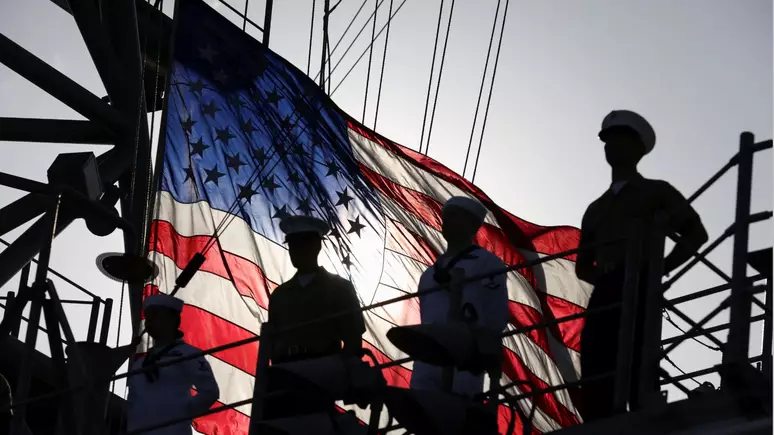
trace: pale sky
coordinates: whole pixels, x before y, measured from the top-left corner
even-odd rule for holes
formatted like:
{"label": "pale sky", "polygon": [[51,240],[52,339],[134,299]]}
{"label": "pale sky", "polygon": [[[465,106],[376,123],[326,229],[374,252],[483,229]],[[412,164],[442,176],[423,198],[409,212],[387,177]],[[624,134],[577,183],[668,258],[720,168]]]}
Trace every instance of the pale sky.
{"label": "pale sky", "polygon": [[[578,225],[587,205],[603,193],[611,181],[597,133],[602,118],[612,109],[632,109],[648,118],[657,132],[657,148],[640,164],[644,176],[668,180],[688,197],[736,153],[741,131],[752,131],[759,141],[772,138],[772,2],[764,0],[650,0],[510,1],[495,85],[475,183],[506,210],[540,225]],[[456,171],[462,171],[497,0],[458,0],[455,6],[429,154]],[[440,1],[407,0],[391,27],[377,131],[403,145],[418,149]],[[72,17],[47,0],[0,0],[0,31],[98,96],[106,94]],[[109,343],[115,346],[122,286],[106,278],[94,267],[97,254],[123,250],[120,232],[98,239],[78,220],[54,242],[51,266],[98,295],[115,299]],[[0,64],[0,117],[83,119],[78,114]],[[306,71],[311,1],[275,1],[270,48]],[[58,153],[91,150],[98,154],[108,147],[4,142],[0,171],[44,181],[46,170]],[[734,221],[736,174],[733,170],[694,203],[713,240]],[[358,119],[362,116],[368,54],[332,98],[343,109]],[[752,205],[753,212],[772,209],[772,154],[769,150],[756,157]],[[690,341],[677,348],[671,356],[687,372],[718,364],[721,355]],[[671,298],[720,284],[722,279],[700,264],[666,294]],[[384,42],[384,33],[374,47],[366,126],[372,127]],[[335,44],[362,2],[344,0],[330,19],[330,40]],[[370,24],[333,74],[334,87],[369,43],[371,30]],[[89,306],[66,306],[76,337],[85,339]],[[770,247],[774,239],[770,222],[752,227],[750,249]],[[375,7],[370,0],[333,56],[334,65]],[[682,306],[696,321],[712,310],[726,293]],[[312,76],[320,68],[321,4],[319,0],[312,51]],[[731,271],[731,239],[708,257],[729,275]],[[251,0],[248,16],[259,24],[263,22],[264,0]],[[82,294],[65,283],[56,281],[62,298],[84,298]],[[759,324],[752,331],[750,355],[760,354],[761,329]],[[21,192],[0,187],[0,207],[21,196]],[[127,303],[120,338],[123,345],[131,338]],[[475,152],[489,84],[487,80],[474,142]],[[446,1],[437,62],[440,58],[450,2]],[[388,0],[379,9],[377,31],[386,20]],[[1,288],[0,295],[18,288],[17,277]],[[241,26],[241,20],[221,5],[216,9]],[[228,0],[237,10],[244,10],[244,0]],[[22,232],[18,229],[2,238],[10,242]],[[677,332],[665,323],[665,338]],[[727,312],[712,323],[727,322]],[[260,32],[248,26],[248,33],[260,37]],[[167,0],[165,10],[171,13],[173,1]],[[37,348],[45,351],[48,345],[42,340]],[[489,78],[497,44],[495,39]],[[671,374],[676,370],[662,363]]]}

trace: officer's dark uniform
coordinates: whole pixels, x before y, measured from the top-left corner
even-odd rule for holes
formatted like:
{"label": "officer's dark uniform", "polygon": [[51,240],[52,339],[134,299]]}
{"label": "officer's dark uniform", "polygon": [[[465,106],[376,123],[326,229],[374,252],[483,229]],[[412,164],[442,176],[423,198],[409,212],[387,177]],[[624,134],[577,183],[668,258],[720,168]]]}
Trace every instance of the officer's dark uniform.
{"label": "officer's dark uniform", "polygon": [[[272,359],[274,364],[293,360],[319,357],[341,352],[343,343],[357,344],[358,348],[365,329],[362,313],[358,311],[360,306],[354,287],[349,281],[328,272],[321,266],[306,286],[297,275],[287,282],[277,287],[269,298],[269,318],[274,330],[295,328],[290,332],[277,337],[273,346]],[[296,329],[295,326],[329,316],[335,313],[349,310],[356,311],[351,314]]]}
{"label": "officer's dark uniform", "polygon": [[[314,272],[302,274],[298,273],[291,279],[276,288],[269,298],[269,320],[276,334],[273,339],[272,354],[272,365],[304,359],[318,358],[344,352],[356,355],[360,349],[365,326],[358,298],[353,285],[347,280],[318,267]],[[289,385],[290,379],[269,379],[268,392],[275,393],[271,400],[267,400],[263,419],[283,418],[308,413],[334,411],[334,401],[318,392],[306,390],[300,395],[289,395],[276,396],[277,392],[298,389],[299,385]],[[287,217],[280,225],[286,235],[294,233],[316,232],[321,236],[327,232],[327,224],[316,219],[302,216]],[[304,326],[298,326],[346,311],[350,314]]]}
{"label": "officer's dark uniform", "polygon": [[[667,231],[680,233],[687,225],[701,224],[699,216],[690,206],[685,204],[685,199],[669,182],[646,179],[639,176],[620,185],[612,187],[589,206],[583,218],[581,234],[581,247],[587,244],[626,237],[632,223],[638,221],[644,226],[643,231],[649,231],[654,217],[661,212],[679,210],[667,224]],[[584,378],[610,373],[616,369],[621,312],[619,308],[590,315],[586,320],[581,339],[581,358],[582,374]],[[580,255],[590,255],[595,264],[595,285],[588,307],[588,311],[622,301],[626,254],[626,243],[620,243],[601,247]],[[582,414],[585,421],[607,417],[613,413],[613,397],[615,389],[614,376],[582,385]],[[636,325],[642,324],[647,272],[644,268],[640,273],[640,283],[637,319]],[[633,346],[633,370],[637,370],[642,344],[642,329],[636,328]],[[635,397],[637,393],[633,378],[629,397]]]}

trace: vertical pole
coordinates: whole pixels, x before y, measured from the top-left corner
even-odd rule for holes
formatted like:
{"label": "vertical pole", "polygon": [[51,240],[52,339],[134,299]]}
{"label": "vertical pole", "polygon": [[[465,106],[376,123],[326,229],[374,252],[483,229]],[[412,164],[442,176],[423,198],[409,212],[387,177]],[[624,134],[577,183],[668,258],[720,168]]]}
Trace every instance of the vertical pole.
{"label": "vertical pole", "polygon": [[740,150],[737,156],[738,170],[737,201],[734,226],[735,230],[733,252],[732,285],[730,297],[730,324],[728,338],[722,361],[724,365],[746,361],[748,355],[750,330],[749,320],[751,311],[752,295],[746,279],[747,273],[748,240],[749,234],[749,223],[752,183],[754,137],[752,133],[744,132],[740,138]]}
{"label": "vertical pole", "polygon": [[662,324],[661,315],[663,307],[663,287],[662,280],[664,269],[664,260],[666,220],[666,215],[655,217],[653,228],[647,239],[647,253],[648,257],[647,268],[648,274],[646,287],[640,290],[647,292],[637,301],[645,303],[644,310],[637,309],[636,313],[643,312],[641,323],[637,327],[642,328],[640,337],[643,342],[634,344],[640,346],[639,365],[639,372],[632,373],[632,386],[636,386],[636,395],[629,394],[633,401],[630,405],[631,409],[643,408],[655,404],[664,398],[658,393],[659,389],[658,378],[660,374],[661,338]]}
{"label": "vertical pole", "polygon": [[260,435],[260,430],[259,425],[263,418],[264,405],[267,386],[267,373],[269,366],[274,338],[272,334],[272,324],[268,321],[262,324],[261,329],[261,335],[259,343],[259,352],[256,369],[253,397],[251,408],[249,431],[248,435]]}
{"label": "vertical pole", "polygon": [[264,22],[263,31],[263,43],[267,49],[269,46],[270,37],[271,29],[272,13],[273,7],[273,0],[267,0],[266,5]]}
{"label": "vertical pole", "polygon": [[764,305],[765,309],[763,330],[762,363],[763,374],[770,375],[772,371],[772,343],[773,339],[772,334],[772,294],[771,281],[767,278],[766,282],[765,301]]}
{"label": "vertical pole", "polygon": [[104,302],[105,305],[102,320],[99,344],[107,345],[107,341],[110,325],[112,313],[113,303],[113,299],[107,298]]}
{"label": "vertical pole", "polygon": [[[58,388],[66,389],[70,385],[67,373],[64,353],[60,331],[60,326],[58,322],[53,300],[49,299],[43,301],[43,313],[46,321],[49,345],[58,383]],[[58,405],[58,415],[61,419],[61,423],[64,429],[61,433],[77,433],[77,425],[75,421],[75,415],[73,411],[71,397],[68,395],[63,395],[57,398]],[[56,418],[56,414],[52,417]]]}
{"label": "vertical pole", "polygon": [[28,398],[31,380],[32,361],[35,351],[42,307],[43,294],[34,284],[31,290],[35,292],[31,299],[30,311],[25,340],[26,350],[24,358],[21,362],[17,380],[17,384],[14,394],[14,398],[21,403],[15,407],[11,433],[13,435],[28,435],[26,425],[26,404],[22,403]]}
{"label": "vertical pole", "polygon": [[328,40],[328,29],[329,17],[330,1],[326,0],[324,1],[323,22],[323,38],[321,59],[320,80],[320,87],[325,90],[324,86],[325,82],[326,52]]}
{"label": "vertical pole", "polygon": [[616,362],[614,404],[614,410],[618,412],[625,412],[630,390],[630,386],[632,359],[632,343],[634,336],[636,317],[636,307],[639,290],[643,235],[641,223],[635,223],[629,230],[627,239],[625,273],[623,288],[623,304],[621,310],[621,320],[619,334],[618,353]]}
{"label": "vertical pole", "polygon": [[101,301],[95,297],[92,302],[91,310],[87,334],[87,342],[94,342],[96,334],[96,328],[99,316],[99,312]]}
{"label": "vertical pole", "polygon": [[[449,291],[450,293],[447,315],[447,323],[456,323],[462,321],[462,298],[464,274],[464,270],[460,268],[453,268],[450,272],[451,278]],[[442,370],[442,390],[450,394],[453,390],[455,368],[452,366],[445,366]]]}
{"label": "vertical pole", "polygon": [[[6,306],[6,310],[10,311],[13,305],[16,301],[16,297],[15,292],[11,291],[7,292]],[[10,330],[10,335],[13,337],[18,338],[19,334],[20,322],[13,318]],[[23,280],[20,285],[26,284]]]}

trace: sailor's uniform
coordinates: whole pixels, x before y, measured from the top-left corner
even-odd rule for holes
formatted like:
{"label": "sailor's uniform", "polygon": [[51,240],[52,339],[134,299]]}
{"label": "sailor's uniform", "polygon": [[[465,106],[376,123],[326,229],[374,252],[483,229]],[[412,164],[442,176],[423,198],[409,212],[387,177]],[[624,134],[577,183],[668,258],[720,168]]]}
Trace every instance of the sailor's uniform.
{"label": "sailor's uniform", "polygon": [[[508,322],[508,299],[506,274],[500,274],[493,277],[465,284],[462,293],[462,305],[469,304],[474,308],[478,319],[475,324],[482,327],[490,328],[499,332],[504,330]],[[494,271],[501,270],[506,266],[499,257],[482,248],[477,248],[462,256],[453,267],[463,269],[466,277],[483,274]],[[426,324],[447,322],[450,293],[446,291],[439,291],[420,297],[420,307],[421,323]],[[412,389],[442,390],[442,368],[415,361],[411,382]],[[477,375],[464,371],[455,371],[454,377],[453,392],[468,396],[483,392],[484,374]],[[427,269],[420,278],[419,291],[437,287],[436,268],[445,268],[453,257],[443,254],[436,264]]]}
{"label": "sailor's uniform", "polygon": [[[166,366],[154,368],[143,373],[132,376],[128,379],[129,394],[127,402],[127,430],[131,431],[202,413],[208,410],[219,397],[219,389],[210,365],[203,355],[198,357]],[[132,364],[131,370],[152,367],[156,364],[173,360],[200,352],[200,350],[186,343],[180,338],[170,343],[157,344],[150,348],[147,353]],[[156,294],[145,299],[145,307],[160,306],[181,313],[184,301],[165,294]],[[191,419],[143,433],[149,435],[192,435]],[[197,390],[192,394],[192,388]]]}
{"label": "sailor's uniform", "polygon": [[[219,389],[210,366],[204,357],[200,357],[164,367],[130,377],[128,384],[129,388],[127,426],[128,431],[200,413],[206,412],[219,397]],[[169,345],[152,347],[147,354],[133,363],[131,370],[141,369],[147,357],[162,363],[201,351],[180,339]],[[190,419],[170,426],[145,433],[149,435],[190,435],[192,432]],[[191,391],[193,386],[197,390],[194,396]]]}

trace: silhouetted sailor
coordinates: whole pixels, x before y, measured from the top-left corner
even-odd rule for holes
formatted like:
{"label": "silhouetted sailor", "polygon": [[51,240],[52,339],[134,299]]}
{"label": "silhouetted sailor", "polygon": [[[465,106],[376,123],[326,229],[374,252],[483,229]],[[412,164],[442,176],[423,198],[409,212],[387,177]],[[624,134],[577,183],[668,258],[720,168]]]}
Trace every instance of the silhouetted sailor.
{"label": "silhouetted sailor", "polygon": [[[209,363],[203,356],[194,359],[154,369],[144,373],[130,377],[128,381],[129,386],[127,428],[129,431],[207,411],[219,396],[219,389]],[[146,330],[155,343],[144,356],[138,359],[132,366],[132,370],[152,366],[157,363],[177,359],[183,356],[201,352],[183,341],[183,334],[179,329],[183,301],[165,294],[156,294],[146,298],[144,308]],[[153,435],[190,435],[192,432],[190,420],[145,433]],[[196,395],[191,394],[191,387],[196,388]]]}
{"label": "silhouetted sailor", "polygon": [[[677,246],[665,259],[665,274],[669,273],[688,260],[692,255],[708,238],[699,216],[680,193],[666,181],[646,179],[637,170],[638,162],[655,147],[656,136],[652,127],[642,116],[630,111],[618,110],[610,113],[603,121],[599,137],[605,144],[605,156],[612,169],[612,184],[606,192],[589,206],[583,218],[580,243],[581,247],[597,242],[626,237],[633,222],[639,222],[647,232],[659,212],[672,212],[666,231],[678,233],[686,244]],[[577,257],[576,274],[580,279],[595,285],[588,307],[590,310],[622,301],[626,254],[625,242],[580,252]],[[590,377],[605,374],[616,369],[621,311],[618,309],[587,317],[582,335],[581,348],[582,377]],[[585,421],[607,417],[613,413],[614,378],[607,378],[582,385],[582,414]],[[636,327],[634,339],[633,369],[638,367],[641,344],[641,327]],[[640,273],[641,278],[639,296],[645,296],[647,271],[643,269]],[[641,298],[638,302],[637,325],[642,323],[644,302]],[[630,397],[634,398],[637,393],[633,383]]]}
{"label": "silhouetted sailor", "polygon": [[[449,282],[451,269],[456,268],[463,269],[467,277],[504,269],[506,266],[502,260],[494,254],[476,245],[473,239],[485,220],[488,211],[481,203],[469,197],[453,197],[444,204],[442,232],[447,242],[447,249],[437,260],[435,264],[429,268],[422,274],[419,284],[420,291],[435,287],[440,284]],[[493,277],[465,284],[462,296],[462,306],[468,304],[475,312],[476,324],[501,332],[506,328],[508,320],[508,299],[506,274],[500,274]],[[420,297],[420,309],[422,324],[447,323],[450,294],[447,289]],[[442,390],[442,368],[415,361],[410,388],[434,390]],[[454,375],[453,392],[464,395],[470,396],[483,392],[484,374],[477,375],[464,371],[456,371]]]}
{"label": "silhouetted sailor", "polygon": [[[316,358],[340,353],[357,355],[362,347],[362,334],[366,331],[358,297],[351,282],[327,271],[318,264],[318,256],[322,248],[322,240],[330,229],[323,220],[307,216],[289,216],[280,221],[280,228],[285,235],[291,261],[297,272],[290,280],[278,286],[272,293],[269,300],[269,320],[274,331],[293,330],[275,335],[271,363],[276,364],[295,360]],[[279,400],[267,401],[266,419],[321,410],[333,409],[333,403],[309,397],[306,404],[295,406],[281,406]],[[345,311],[351,312],[346,315],[305,326],[301,325]],[[275,385],[270,381],[268,390],[273,391],[291,386]]]}

